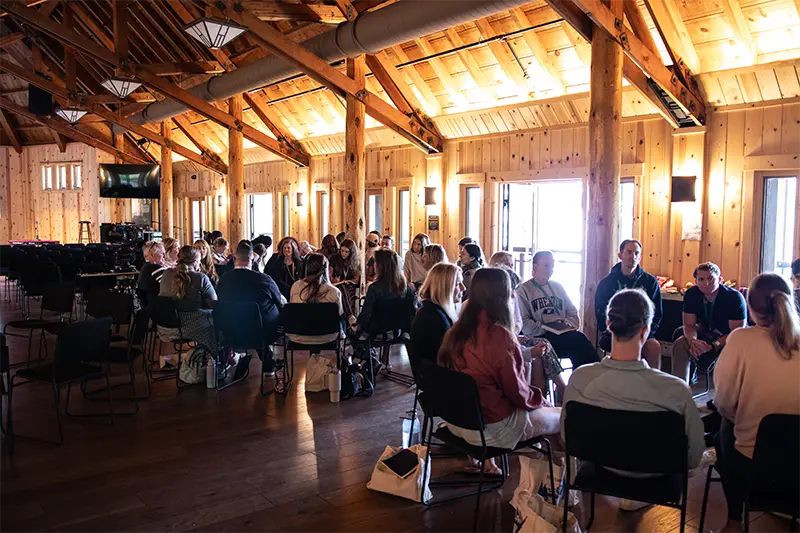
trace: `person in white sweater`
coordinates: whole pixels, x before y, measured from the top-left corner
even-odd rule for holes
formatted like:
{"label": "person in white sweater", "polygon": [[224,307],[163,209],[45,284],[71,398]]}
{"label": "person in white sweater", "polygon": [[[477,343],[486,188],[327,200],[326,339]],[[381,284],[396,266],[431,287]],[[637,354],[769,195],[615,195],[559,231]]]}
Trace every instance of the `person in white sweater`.
{"label": "person in white sweater", "polygon": [[776,274],[766,273],[756,277],[748,291],[748,306],[757,326],[736,329],[728,336],[726,347],[719,357],[714,372],[716,394],[714,402],[723,418],[717,438],[717,464],[728,506],[728,526],[723,531],[740,531],[744,499],[759,425],[765,416],[776,413],[800,414],[800,319],[794,304],[792,292],[787,282]]}
{"label": "person in white sweater", "polygon": [[[574,369],[585,364],[594,363],[599,360],[597,353],[591,343],[582,332],[578,331],[580,324],[577,309],[571,301],[564,288],[560,283],[551,280],[554,268],[554,258],[552,252],[545,250],[535,252],[533,259],[533,278],[519,285],[516,291],[523,322],[522,333],[527,338],[543,337],[549,340],[559,357],[569,357]],[[562,321],[575,329],[558,334],[545,330],[542,325],[555,321]]]}
{"label": "person in white sweater", "polygon": [[414,237],[410,248],[405,254],[403,268],[404,274],[409,285],[414,287],[415,290],[419,290],[426,278],[428,271],[423,262],[424,248],[430,244],[430,238],[424,233],[420,233]]}
{"label": "person in white sweater", "polygon": [[[340,290],[329,283],[328,276],[329,264],[327,258],[321,254],[313,253],[306,256],[305,266],[306,276],[293,284],[290,291],[290,303],[334,303],[338,305],[339,317],[343,315]],[[339,334],[333,333],[327,335],[305,336],[291,334],[287,335],[291,341],[303,344],[324,344],[333,342],[339,338]]]}

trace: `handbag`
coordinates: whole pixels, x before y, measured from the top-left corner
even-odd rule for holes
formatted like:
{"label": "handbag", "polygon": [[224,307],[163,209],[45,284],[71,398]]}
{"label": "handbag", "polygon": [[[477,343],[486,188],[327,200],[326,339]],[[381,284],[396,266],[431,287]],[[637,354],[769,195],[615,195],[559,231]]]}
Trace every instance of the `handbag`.
{"label": "handbag", "polygon": [[[562,530],[563,508],[555,505],[544,499],[539,493],[540,486],[547,481],[549,466],[547,461],[520,456],[520,479],[519,484],[515,490],[510,503],[515,510],[514,533],[555,533]],[[567,521],[567,533],[581,533],[580,526],[574,514],[569,511]]]}
{"label": "handbag", "polygon": [[179,379],[185,383],[190,384],[194,384],[205,383],[206,377],[206,361],[208,353],[206,349],[202,347],[196,347],[187,353],[186,358],[182,360],[179,372]]}
{"label": "handbag", "polygon": [[[407,449],[417,455],[417,464],[408,475],[401,477],[384,464],[385,461],[404,449],[400,447],[386,446],[373,470],[371,477],[367,485],[368,489],[405,498],[416,502],[427,503],[433,498],[428,485],[430,477],[430,462],[426,462],[427,446],[415,445]],[[423,479],[426,480],[423,487]]]}
{"label": "handbag", "polygon": [[327,375],[330,371],[330,369],[335,367],[335,362],[330,358],[322,356],[318,354],[313,354],[308,358],[305,385],[305,392],[318,392],[328,390]]}
{"label": "handbag", "polygon": [[356,396],[363,397],[370,397],[373,393],[373,388],[372,383],[369,377],[369,371],[365,367],[367,363],[353,363],[346,366],[342,373],[342,385],[340,395],[340,400],[344,401]]}

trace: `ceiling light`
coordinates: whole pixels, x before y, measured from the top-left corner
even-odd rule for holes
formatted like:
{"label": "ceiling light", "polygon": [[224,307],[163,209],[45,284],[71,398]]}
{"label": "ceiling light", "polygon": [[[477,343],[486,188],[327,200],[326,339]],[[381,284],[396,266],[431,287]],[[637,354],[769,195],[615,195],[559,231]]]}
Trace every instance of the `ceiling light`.
{"label": "ceiling light", "polygon": [[142,84],[130,78],[112,77],[101,82],[101,85],[107,90],[121,99],[125,99],[138,88]]}
{"label": "ceiling light", "polygon": [[246,31],[247,28],[230,21],[224,21],[210,17],[204,17],[190,23],[183,27],[184,31],[202,43],[207,47],[213,49],[218,49],[224,46]]}
{"label": "ceiling light", "polygon": [[87,111],[80,110],[75,108],[59,108],[55,110],[55,114],[61,117],[69,123],[73,124],[79,121],[87,112]]}

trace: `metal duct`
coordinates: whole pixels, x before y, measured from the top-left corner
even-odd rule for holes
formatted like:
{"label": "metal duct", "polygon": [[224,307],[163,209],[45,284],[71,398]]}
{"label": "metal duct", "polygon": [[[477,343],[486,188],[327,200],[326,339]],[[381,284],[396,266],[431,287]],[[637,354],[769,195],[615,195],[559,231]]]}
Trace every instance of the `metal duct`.
{"label": "metal duct", "polygon": [[[372,12],[367,12],[350,21],[339,24],[336,28],[301,43],[305,48],[326,60],[332,62],[366,53],[373,54],[390,47],[525,4],[531,0],[403,0]],[[210,102],[225,99],[240,93],[255,89],[298,73],[295,66],[276,56],[271,55],[241,68],[212,78],[206,82],[190,89],[191,94]],[[188,111],[187,107],[176,101],[168,99],[150,105],[142,113],[132,116],[129,120],[136,123],[158,122]]]}

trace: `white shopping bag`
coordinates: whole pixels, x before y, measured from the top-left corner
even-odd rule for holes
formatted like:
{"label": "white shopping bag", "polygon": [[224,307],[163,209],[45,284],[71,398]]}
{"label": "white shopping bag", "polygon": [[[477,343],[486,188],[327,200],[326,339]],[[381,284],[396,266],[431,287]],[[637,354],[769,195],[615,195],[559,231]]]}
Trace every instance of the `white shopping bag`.
{"label": "white shopping bag", "polygon": [[328,390],[327,375],[332,367],[335,367],[335,361],[331,358],[325,357],[317,354],[313,354],[308,358],[305,385],[305,392],[318,392]]}
{"label": "white shopping bag", "polygon": [[[395,447],[387,446],[374,468],[370,480],[367,484],[368,489],[401,497],[417,502],[426,503],[431,500],[432,495],[427,482],[430,477],[430,462],[426,463],[427,446],[415,445],[407,449],[417,454],[418,460],[417,467],[406,476],[402,478],[386,466],[383,461],[402,451],[402,447]],[[423,477],[426,481],[423,491]],[[420,500],[421,495],[425,500]]]}
{"label": "white shopping bag", "polygon": [[[539,488],[549,475],[549,467],[547,461],[533,459],[520,455],[520,481],[510,502],[515,510],[515,533],[554,533],[561,531],[563,516],[563,508],[551,504],[538,494]],[[574,515],[570,511],[567,521],[567,533],[580,533],[581,529]]]}

